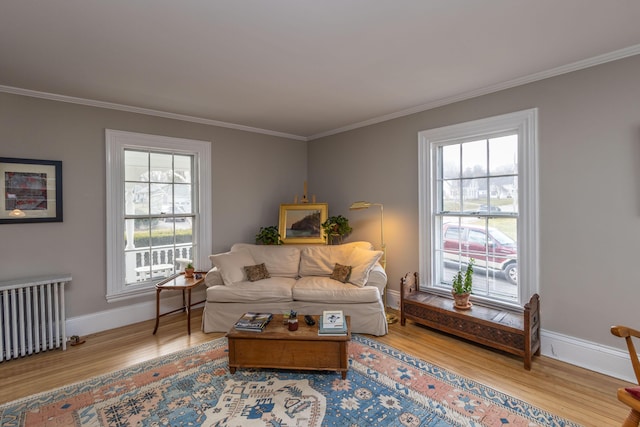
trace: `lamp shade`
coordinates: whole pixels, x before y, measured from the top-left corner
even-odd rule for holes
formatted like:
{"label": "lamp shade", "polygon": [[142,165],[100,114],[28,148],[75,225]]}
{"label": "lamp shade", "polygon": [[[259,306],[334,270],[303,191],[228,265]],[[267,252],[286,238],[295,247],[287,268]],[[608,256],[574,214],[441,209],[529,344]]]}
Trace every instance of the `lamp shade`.
{"label": "lamp shade", "polygon": [[364,201],[356,201],[350,206],[350,210],[354,210],[365,209],[369,208],[372,204],[372,203]]}

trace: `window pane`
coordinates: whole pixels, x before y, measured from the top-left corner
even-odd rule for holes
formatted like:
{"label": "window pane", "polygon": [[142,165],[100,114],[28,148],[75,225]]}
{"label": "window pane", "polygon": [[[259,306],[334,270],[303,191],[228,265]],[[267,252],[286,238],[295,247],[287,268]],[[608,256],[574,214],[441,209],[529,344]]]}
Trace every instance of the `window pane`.
{"label": "window pane", "polygon": [[173,182],[173,155],[169,154],[151,153],[150,158],[150,178],[151,182]]}
{"label": "window pane", "polygon": [[442,183],[443,187],[441,192],[442,196],[442,200],[441,204],[440,211],[460,212],[461,210],[460,196],[461,192],[461,180],[455,179],[457,180],[447,180]]}
{"label": "window pane", "polygon": [[150,213],[153,215],[164,213],[172,213],[173,190],[171,184],[150,184]]}
{"label": "window pane", "polygon": [[506,137],[494,138],[489,140],[489,158],[490,174],[494,175],[517,174],[517,135],[504,136]]}
{"label": "window pane", "polygon": [[192,160],[191,156],[187,156],[175,155],[174,158],[174,166],[175,170],[174,177],[174,181],[177,183],[192,183]]}
{"label": "window pane", "polygon": [[460,145],[458,144],[441,147],[440,151],[442,158],[442,162],[441,175],[443,179],[447,179],[460,178]]}
{"label": "window pane", "polygon": [[146,152],[127,150],[125,150],[125,181],[148,181],[149,154]]}
{"label": "window pane", "polygon": [[486,140],[481,140],[462,144],[462,171],[463,177],[478,177],[487,175],[487,145]]}
{"label": "window pane", "polygon": [[[134,234],[131,240],[127,241],[132,241],[136,248],[146,247],[150,246],[150,238],[151,220],[147,218],[137,218],[139,219],[129,220],[125,220],[125,223],[132,221],[134,222]],[[127,239],[130,237],[127,235]]]}
{"label": "window pane", "polygon": [[192,184],[175,184],[174,189],[174,197],[176,208],[176,213],[192,213]]}
{"label": "window pane", "polygon": [[135,201],[138,184],[132,183],[125,183],[125,190],[124,194],[125,198],[125,215],[131,215],[135,214],[136,210]]}
{"label": "window pane", "polygon": [[484,195],[485,191],[480,189],[486,188],[486,178],[478,178],[476,179],[466,179],[462,180],[463,192],[463,205],[461,211],[464,212],[478,212],[480,204],[486,203],[486,195]]}
{"label": "window pane", "polygon": [[134,237],[136,229],[136,220],[130,219],[125,220],[125,239],[124,241],[126,249],[133,249],[135,246],[134,241]]}
{"label": "window pane", "polygon": [[513,196],[516,186],[513,184],[517,178],[512,176],[505,177],[489,178],[489,203],[484,208],[485,212],[498,214],[507,213],[517,213],[517,205],[516,200]]}

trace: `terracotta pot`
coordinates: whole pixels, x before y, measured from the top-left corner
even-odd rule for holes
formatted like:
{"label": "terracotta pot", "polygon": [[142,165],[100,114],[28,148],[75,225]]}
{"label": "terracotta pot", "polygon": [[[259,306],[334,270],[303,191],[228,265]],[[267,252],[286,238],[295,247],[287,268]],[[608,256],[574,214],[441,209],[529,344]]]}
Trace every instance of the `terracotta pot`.
{"label": "terracotta pot", "polygon": [[185,277],[188,278],[193,278],[195,269],[191,268],[189,269],[185,269]]}
{"label": "terracotta pot", "polygon": [[466,308],[468,306],[470,297],[470,293],[458,294],[452,291],[452,293],[454,300],[454,305],[458,307],[464,307]]}

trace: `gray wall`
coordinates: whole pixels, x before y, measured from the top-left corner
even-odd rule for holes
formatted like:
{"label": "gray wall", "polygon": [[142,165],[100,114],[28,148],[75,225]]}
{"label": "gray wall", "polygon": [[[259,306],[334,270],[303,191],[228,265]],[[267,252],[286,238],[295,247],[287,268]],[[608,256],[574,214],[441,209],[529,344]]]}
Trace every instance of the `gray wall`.
{"label": "gray wall", "polygon": [[108,304],[105,299],[106,286],[105,215],[106,204],[105,161],[105,128],[208,141],[212,143],[212,168],[213,218],[212,247],[215,252],[226,251],[236,241],[252,242],[260,226],[278,225],[279,203],[291,203],[295,193],[301,194],[307,170],[307,148],[304,142],[229,129],[143,115],[8,94],[0,92],[0,157],[58,160],[63,161],[63,193],[64,221],[59,223],[12,224],[0,225],[0,280],[4,280],[59,273],[71,273],[73,280],[66,293],[68,317],[75,317],[149,300],[148,296],[122,302]]}
{"label": "gray wall", "polygon": [[418,131],[535,107],[539,108],[541,288],[543,329],[594,342],[619,347],[620,343],[609,335],[610,324],[636,324],[640,284],[634,273],[640,239],[640,83],[640,55],[306,143],[235,130],[123,112],[0,93],[0,157],[63,160],[64,223],[0,225],[0,280],[50,273],[72,273],[73,281],[66,298],[69,318],[133,304],[149,298],[109,304],[105,302],[105,128],[212,141],[213,251],[226,251],[234,241],[251,242],[259,226],[277,224],[279,203],[290,203],[308,176],[309,192],[329,205],[331,215],[345,214],[355,229],[349,240],[379,241],[379,210],[349,211],[348,206],[357,199],[384,203],[390,289],[397,291],[401,275],[418,269],[417,135]]}
{"label": "gray wall", "polygon": [[[640,243],[640,55],[449,105],[439,108],[309,142],[309,179],[326,198],[332,214],[346,214],[355,230],[348,240],[363,239],[376,243],[379,239],[378,211],[348,211],[349,204],[358,199],[384,203],[386,244],[388,248],[387,270],[391,289],[398,291],[401,275],[418,269],[418,131],[535,107],[539,108],[541,315],[543,329],[611,346],[621,346],[609,333],[612,324],[637,325],[640,294],[640,279],[635,275]],[[327,159],[327,153],[335,153],[335,158]]]}

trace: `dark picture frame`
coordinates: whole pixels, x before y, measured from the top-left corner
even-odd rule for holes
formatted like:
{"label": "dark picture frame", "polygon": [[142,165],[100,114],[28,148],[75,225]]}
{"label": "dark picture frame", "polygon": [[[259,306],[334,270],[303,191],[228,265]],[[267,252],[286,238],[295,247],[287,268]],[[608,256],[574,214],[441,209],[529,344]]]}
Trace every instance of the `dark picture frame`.
{"label": "dark picture frame", "polygon": [[10,158],[0,157],[0,224],[50,222],[63,222],[62,187],[62,161]]}
{"label": "dark picture frame", "polygon": [[280,204],[279,227],[279,232],[283,243],[288,244],[304,243],[307,244],[319,244],[326,243],[324,233],[321,224],[327,219],[328,209],[328,204],[324,203],[305,203],[301,204]]}

